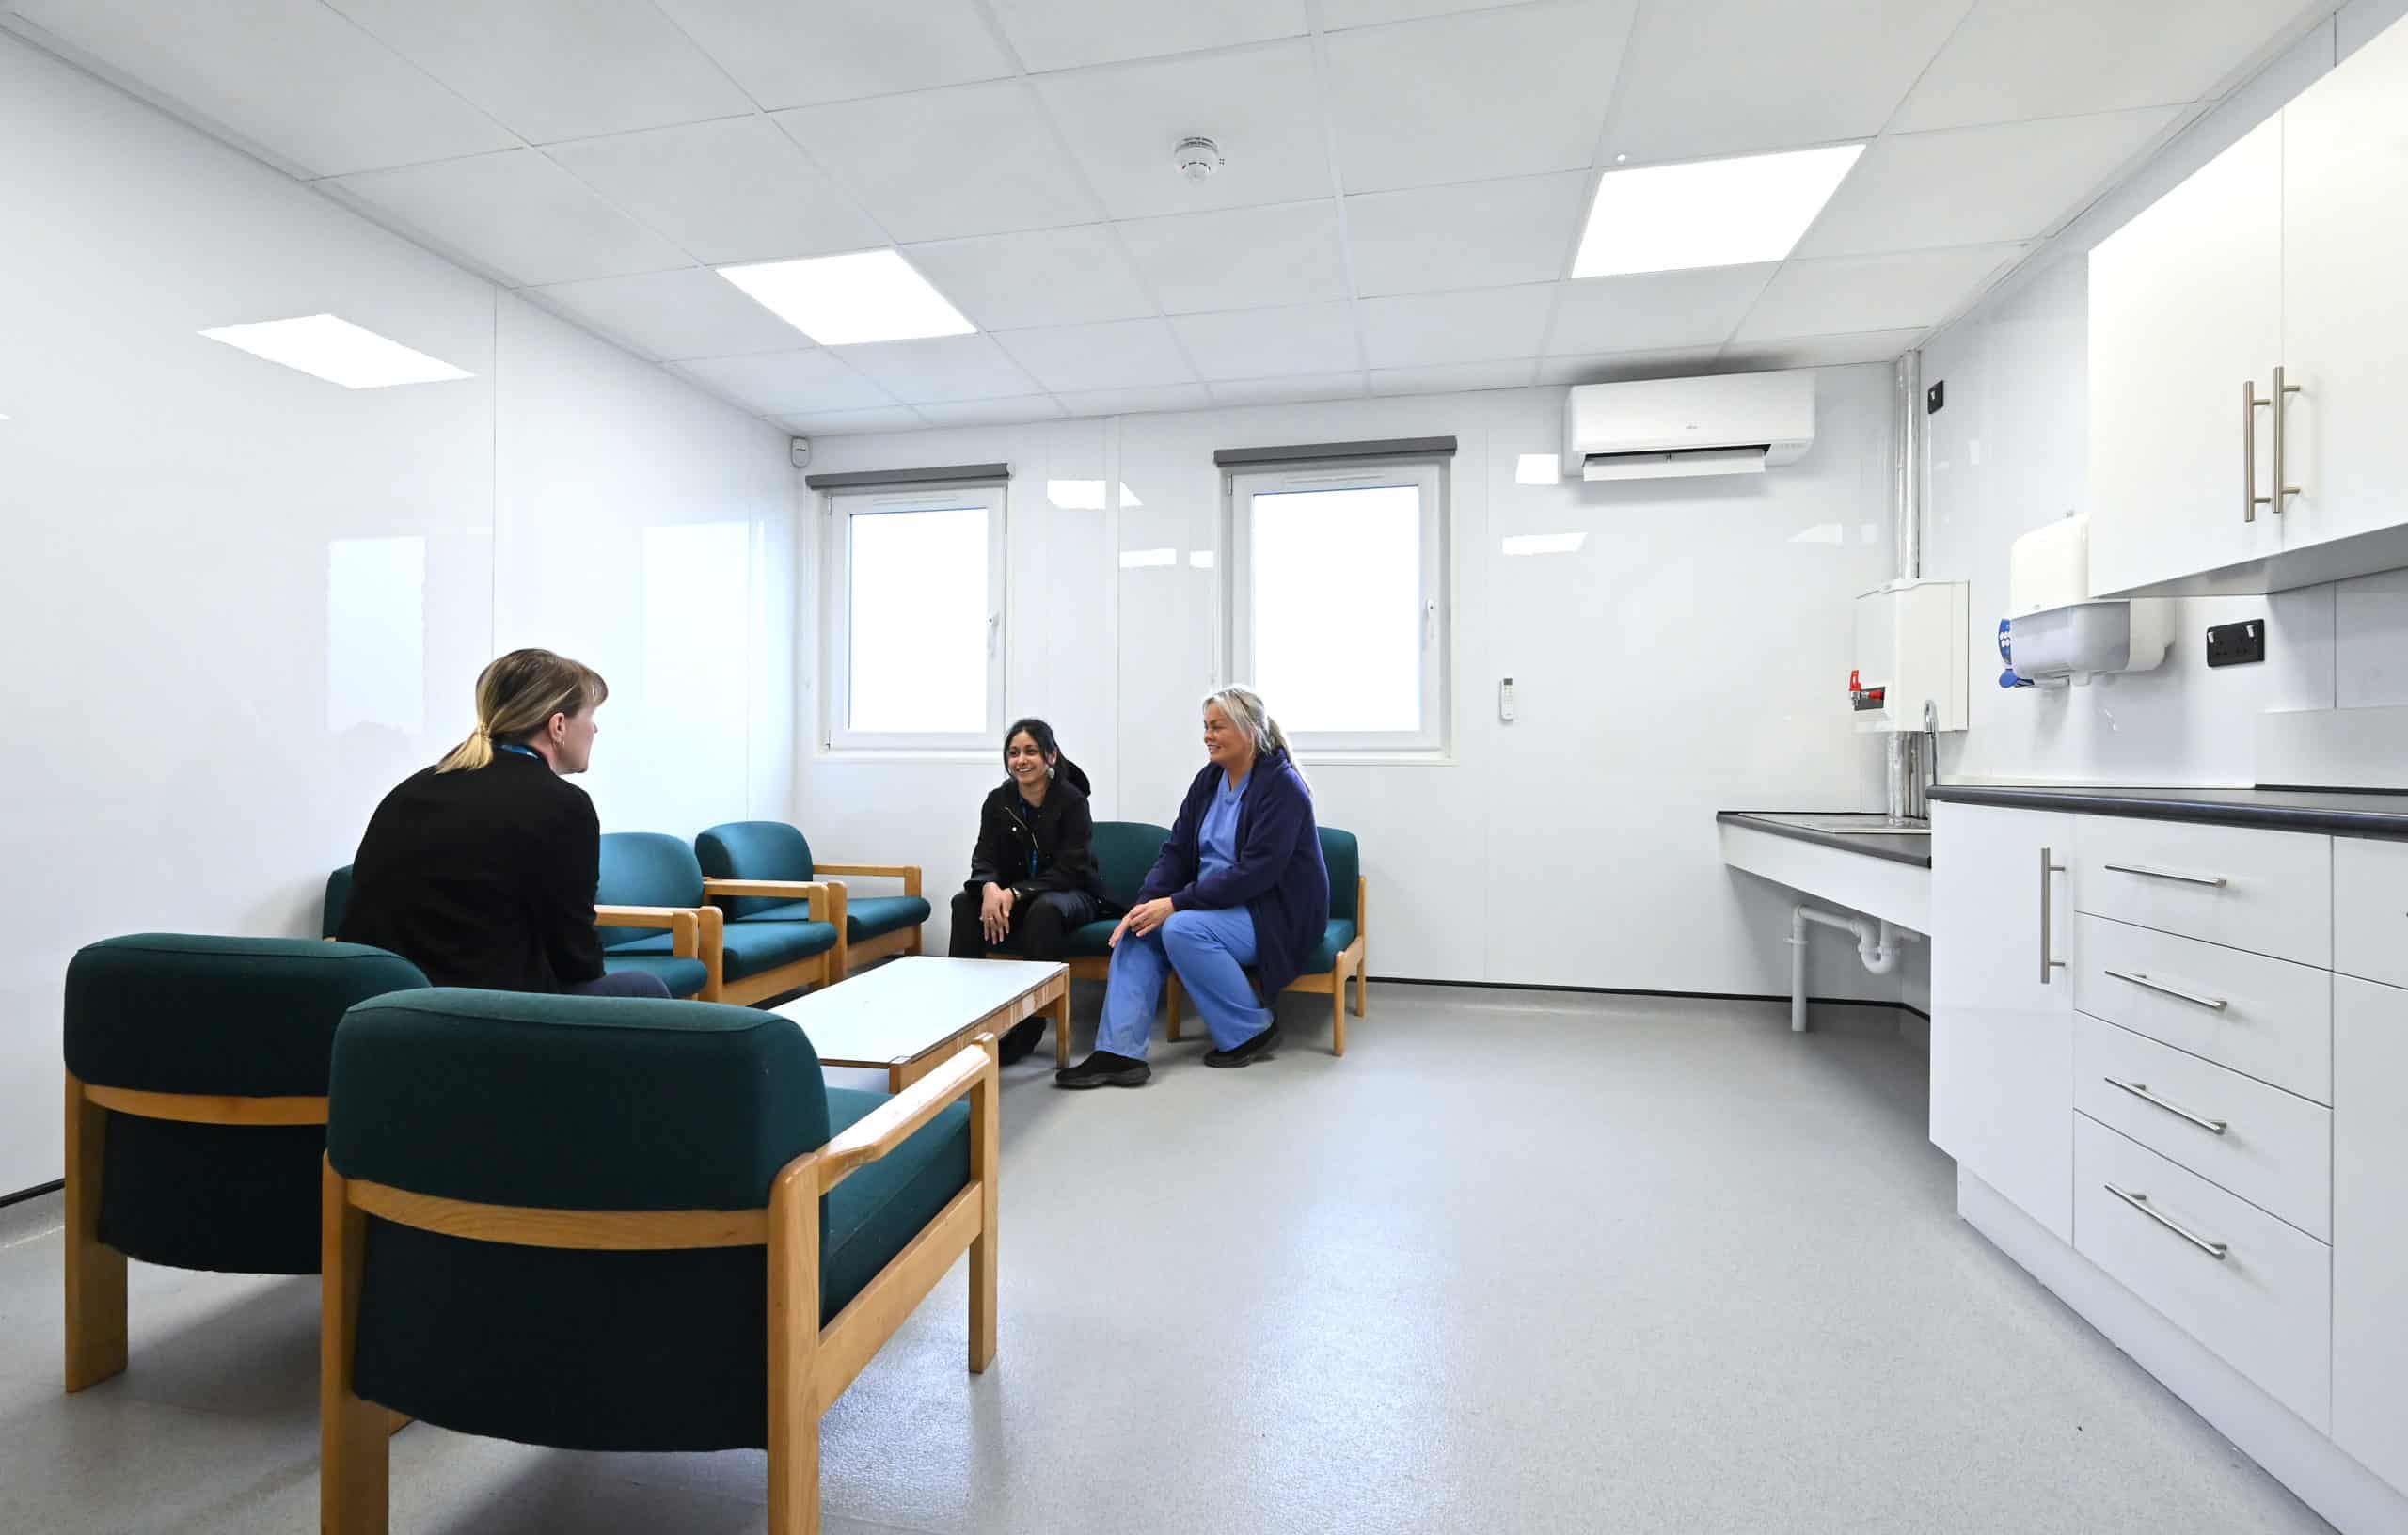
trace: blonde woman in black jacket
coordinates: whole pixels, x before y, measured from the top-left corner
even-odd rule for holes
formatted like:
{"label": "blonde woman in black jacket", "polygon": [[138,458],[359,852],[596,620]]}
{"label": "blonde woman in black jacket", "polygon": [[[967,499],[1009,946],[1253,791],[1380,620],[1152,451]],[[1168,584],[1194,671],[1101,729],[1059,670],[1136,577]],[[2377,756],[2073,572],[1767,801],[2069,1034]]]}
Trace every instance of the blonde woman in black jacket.
{"label": "blonde woman in black jacket", "polygon": [[[985,798],[970,878],[951,901],[950,957],[975,959],[995,949],[1027,959],[1060,959],[1066,935],[1107,914],[1103,883],[1092,852],[1092,824],[1085,774],[1061,755],[1054,732],[1043,720],[1018,720],[1006,735],[1006,781]],[[1026,1056],[1043,1033],[1042,1017],[1015,1025],[1000,1043],[1000,1057],[1007,1063]]]}

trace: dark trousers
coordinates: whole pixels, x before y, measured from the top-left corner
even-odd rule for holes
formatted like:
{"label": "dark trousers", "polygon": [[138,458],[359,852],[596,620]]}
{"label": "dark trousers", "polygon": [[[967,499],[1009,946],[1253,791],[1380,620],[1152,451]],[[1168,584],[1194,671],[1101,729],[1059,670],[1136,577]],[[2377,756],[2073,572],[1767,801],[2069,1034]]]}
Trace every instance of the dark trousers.
{"label": "dark trousers", "polygon": [[[1021,958],[1061,959],[1065,936],[1102,915],[1101,903],[1085,892],[1049,892],[1015,904],[1010,917],[1010,930],[999,949]],[[965,889],[953,896],[948,957],[959,958],[981,958],[988,951],[980,923],[981,898],[977,892]]]}

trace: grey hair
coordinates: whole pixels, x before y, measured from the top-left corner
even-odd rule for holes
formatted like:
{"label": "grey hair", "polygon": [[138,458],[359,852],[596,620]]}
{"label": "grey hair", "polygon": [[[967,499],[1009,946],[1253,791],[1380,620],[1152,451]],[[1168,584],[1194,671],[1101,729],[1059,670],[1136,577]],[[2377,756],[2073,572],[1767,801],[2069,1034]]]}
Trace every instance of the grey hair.
{"label": "grey hair", "polygon": [[1287,736],[1257,692],[1242,685],[1230,685],[1206,695],[1200,706],[1218,706],[1234,725],[1248,736],[1258,755],[1270,755],[1274,751],[1289,754],[1291,768],[1303,778],[1301,768],[1296,765]]}

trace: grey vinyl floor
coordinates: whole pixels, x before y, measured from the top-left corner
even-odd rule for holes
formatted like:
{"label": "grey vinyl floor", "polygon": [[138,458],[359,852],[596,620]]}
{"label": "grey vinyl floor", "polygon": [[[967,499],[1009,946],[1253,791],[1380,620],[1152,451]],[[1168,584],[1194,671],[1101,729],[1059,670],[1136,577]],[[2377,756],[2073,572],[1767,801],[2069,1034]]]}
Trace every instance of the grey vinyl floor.
{"label": "grey vinyl floor", "polygon": [[[824,1498],[830,1532],[1667,1531],[2159,1532],[2321,1531],[2324,1524],[1954,1216],[1954,1166],[1925,1142],[1924,1057],[1861,1013],[1850,1027],[1793,1037],[1781,1006],[1382,986],[1336,1061],[1317,999],[1289,999],[1290,1041],[1272,1061],[1237,1073],[1203,1068],[1200,1042],[1157,1046],[1150,1087],[1066,1094],[1050,1086],[1051,1047],[1006,1074],[1000,1355],[983,1378],[963,1369],[966,1299],[959,1266],[826,1417]],[[59,1219],[55,1195],[0,1211],[0,1531],[302,1533],[315,1528],[316,1282],[134,1269],[131,1370],[72,1399],[57,1391]],[[393,1440],[393,1529],[412,1535],[668,1531],[735,1535],[765,1528],[762,1455],[594,1456],[468,1438],[420,1423]]]}

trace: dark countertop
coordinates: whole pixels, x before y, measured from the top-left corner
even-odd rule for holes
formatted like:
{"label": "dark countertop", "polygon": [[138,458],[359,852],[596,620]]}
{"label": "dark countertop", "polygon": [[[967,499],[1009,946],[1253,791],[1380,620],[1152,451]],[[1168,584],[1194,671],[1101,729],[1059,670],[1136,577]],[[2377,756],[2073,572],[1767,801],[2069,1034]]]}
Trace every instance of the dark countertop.
{"label": "dark countertop", "polygon": [[1932,787],[1927,794],[1932,801],[2263,828],[2353,836],[2408,840],[2408,794],[2272,788],[2115,787],[1961,783]]}
{"label": "dark countertop", "polygon": [[1717,823],[1741,826],[1773,834],[1925,869],[1931,866],[1931,837],[1928,832],[1902,833],[1834,831],[1816,824],[1842,819],[1877,825],[1884,819],[1880,812],[1863,813],[1754,811],[1721,811],[1717,814]]}

